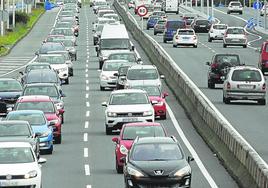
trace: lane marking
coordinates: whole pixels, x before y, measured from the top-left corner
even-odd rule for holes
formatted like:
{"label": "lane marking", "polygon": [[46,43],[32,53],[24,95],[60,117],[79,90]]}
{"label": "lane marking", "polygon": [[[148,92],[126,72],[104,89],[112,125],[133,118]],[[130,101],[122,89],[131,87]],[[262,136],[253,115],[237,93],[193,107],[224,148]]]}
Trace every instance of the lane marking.
{"label": "lane marking", "polygon": [[89,117],[90,115],[90,111],[86,111],[86,117]]}
{"label": "lane marking", "polygon": [[90,103],[88,102],[86,102],[86,106],[89,107],[90,107]]}
{"label": "lane marking", "polygon": [[86,93],[86,94],[85,98],[89,98],[89,93]]}
{"label": "lane marking", "polygon": [[85,74],[85,77],[88,77],[88,74]]}
{"label": "lane marking", "polygon": [[89,86],[86,86],[86,91],[89,91]]}
{"label": "lane marking", "polygon": [[86,80],[86,84],[89,84],[89,80]]}
{"label": "lane marking", "polygon": [[85,174],[86,176],[90,176],[90,169],[88,164],[84,165],[85,170]]}
{"label": "lane marking", "polygon": [[88,148],[84,148],[84,157],[87,158],[88,158]]}
{"label": "lane marking", "polygon": [[88,64],[86,64],[86,67],[88,67]]}
{"label": "lane marking", "polygon": [[88,72],[88,69],[86,69],[85,72]]}
{"label": "lane marking", "polygon": [[85,128],[86,130],[89,126],[89,122],[87,120],[85,123]]}
{"label": "lane marking", "polygon": [[85,143],[86,142],[88,141],[88,133],[84,133],[83,139]]}
{"label": "lane marking", "polygon": [[91,185],[86,185],[86,188],[92,188]]}

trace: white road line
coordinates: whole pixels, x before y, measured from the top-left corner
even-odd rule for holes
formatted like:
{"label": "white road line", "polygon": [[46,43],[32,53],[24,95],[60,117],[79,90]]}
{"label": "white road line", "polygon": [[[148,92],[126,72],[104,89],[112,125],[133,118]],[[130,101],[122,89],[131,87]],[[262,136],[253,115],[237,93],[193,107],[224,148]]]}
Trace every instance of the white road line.
{"label": "white road line", "polygon": [[88,59],[90,56],[87,56]]}
{"label": "white road line", "polygon": [[90,115],[90,111],[87,111],[86,113],[86,117],[89,117]]}
{"label": "white road line", "polygon": [[86,107],[90,107],[90,103],[88,102],[86,102]]}
{"label": "white road line", "polygon": [[89,98],[89,93],[86,93],[86,94],[85,98]]}
{"label": "white road line", "polygon": [[88,148],[84,148],[84,157],[87,158],[88,158]]}
{"label": "white road line", "polygon": [[87,164],[84,166],[85,170],[85,174],[86,176],[90,176],[90,169],[88,164]]}
{"label": "white road line", "polygon": [[87,120],[85,123],[85,128],[86,130],[89,126],[89,122]]}
{"label": "white road line", "polygon": [[89,61],[87,58],[86,62],[88,63]]}
{"label": "white road line", "polygon": [[90,185],[86,185],[86,188],[92,188],[92,186]]}
{"label": "white road line", "polygon": [[176,119],[176,118],[173,113],[171,109],[167,103],[167,110],[172,121],[180,137],[191,154],[199,168],[201,172],[204,176],[208,182],[211,187],[214,188],[218,188],[218,187],[213,179],[203,164],[203,163],[194,149],[186,137],[184,133]]}
{"label": "white road line", "polygon": [[86,142],[88,141],[88,133],[84,133],[83,139],[85,143]]}
{"label": "white road line", "polygon": [[89,84],[89,80],[86,80],[86,84]]}
{"label": "white road line", "polygon": [[86,67],[88,67],[88,64],[86,64]]}
{"label": "white road line", "polygon": [[89,86],[86,86],[86,91],[89,91]]}
{"label": "white road line", "polygon": [[85,74],[85,77],[88,77],[88,74]]}
{"label": "white road line", "polygon": [[85,72],[88,72],[88,69],[86,69]]}

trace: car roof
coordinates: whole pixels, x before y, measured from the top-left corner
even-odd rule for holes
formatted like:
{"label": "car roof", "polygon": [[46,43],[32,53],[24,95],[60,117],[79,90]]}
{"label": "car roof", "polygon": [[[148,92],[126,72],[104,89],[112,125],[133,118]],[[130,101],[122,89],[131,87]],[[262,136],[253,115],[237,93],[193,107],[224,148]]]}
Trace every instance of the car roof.
{"label": "car roof", "polygon": [[29,83],[31,84],[27,84],[23,87],[29,87],[40,86],[44,86],[42,87],[47,86],[51,86],[58,87],[53,83]]}
{"label": "car roof", "polygon": [[134,126],[163,126],[159,123],[155,122],[138,122],[134,123],[130,123],[124,124],[125,127]]}
{"label": "car roof", "polygon": [[27,147],[32,148],[31,144],[28,142],[0,142],[0,148],[7,148],[22,147]]}
{"label": "car roof", "polygon": [[7,125],[20,124],[29,125],[28,121],[20,120],[2,120],[4,121],[0,121],[0,125]]}
{"label": "car roof", "polygon": [[19,81],[13,78],[0,78],[0,81],[15,81],[19,82]]}
{"label": "car roof", "polygon": [[[118,38],[123,39],[129,39],[129,38],[126,28],[124,24],[119,24],[115,25],[105,24],[103,28],[102,34],[101,35],[101,39],[114,39]],[[115,35],[115,33],[120,33],[120,35]]]}
{"label": "car roof", "polygon": [[57,74],[54,70],[48,69],[38,69],[34,70],[31,70],[28,74],[28,75],[31,74],[38,74],[39,75],[43,73],[44,74]]}
{"label": "car roof", "polygon": [[242,27],[234,26],[230,26],[232,27],[227,27],[227,29],[243,29],[244,31],[244,28]]}
{"label": "car roof", "polygon": [[106,60],[105,63],[110,63],[108,62],[113,63],[129,63],[129,61],[125,60]]}
{"label": "car roof", "polygon": [[231,69],[240,70],[246,70],[244,69],[249,70],[256,70],[260,71],[260,69],[254,66],[244,65],[243,66],[239,66],[231,67]]}
{"label": "car roof", "polygon": [[37,110],[17,110],[9,112],[9,114],[42,114],[43,116],[44,112],[43,111]]}
{"label": "car roof", "polygon": [[136,64],[138,65],[134,65],[129,68],[131,69],[158,69],[153,65],[144,65]]}
{"label": "car roof", "polygon": [[179,144],[170,137],[141,137],[140,139],[139,137],[137,141],[136,139],[136,144],[153,144],[157,143],[168,144]]}
{"label": "car roof", "polygon": [[125,89],[121,90],[117,90],[111,92],[113,93],[110,94],[114,94],[127,93],[147,93],[147,92],[141,89]]}
{"label": "car roof", "polygon": [[53,54],[49,53],[46,53],[48,54],[41,54],[38,56],[48,56],[52,57],[59,56],[63,56],[63,54],[51,53]]}
{"label": "car roof", "polygon": [[43,66],[46,65],[50,66],[50,64],[48,63],[38,62],[34,62],[32,63],[27,65],[27,67],[30,66],[37,66],[35,65],[39,66]]}
{"label": "car roof", "polygon": [[44,102],[49,102],[47,101],[51,102],[52,101],[50,97],[49,96],[41,95],[33,95],[29,96],[22,96],[18,98],[17,102],[33,102],[37,101]]}

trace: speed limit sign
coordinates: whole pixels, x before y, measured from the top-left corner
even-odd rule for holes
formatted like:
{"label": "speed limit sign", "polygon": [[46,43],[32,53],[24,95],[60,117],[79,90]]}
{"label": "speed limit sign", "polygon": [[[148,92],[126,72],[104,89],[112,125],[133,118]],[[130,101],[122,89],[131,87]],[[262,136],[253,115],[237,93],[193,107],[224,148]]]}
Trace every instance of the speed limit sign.
{"label": "speed limit sign", "polygon": [[144,16],[148,13],[148,9],[143,5],[142,5],[138,7],[137,12],[140,17],[142,17]]}

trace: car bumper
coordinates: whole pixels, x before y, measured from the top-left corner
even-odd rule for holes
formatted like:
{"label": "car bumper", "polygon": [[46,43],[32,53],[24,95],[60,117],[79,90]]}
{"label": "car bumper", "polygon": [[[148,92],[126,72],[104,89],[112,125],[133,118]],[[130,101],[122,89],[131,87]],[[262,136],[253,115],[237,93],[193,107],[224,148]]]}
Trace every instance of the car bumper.
{"label": "car bumper", "polygon": [[211,27],[196,27],[193,29],[197,32],[208,32],[210,28]]}
{"label": "car bumper", "polygon": [[45,141],[41,142],[41,140],[39,144],[40,151],[45,150],[46,150],[50,149],[53,145],[53,141],[51,140],[49,141]]}
{"label": "car bumper", "polygon": [[211,33],[210,32],[209,37],[215,40],[222,40],[224,35],[225,34],[217,34]]}
{"label": "car bumper", "polygon": [[164,33],[164,29],[154,29],[154,32],[157,33]]}
{"label": "car bumper", "polygon": [[161,106],[155,105],[154,104],[153,109],[154,107],[155,117],[158,116],[166,115],[166,106],[164,105]]}
{"label": "car bumper", "polygon": [[163,36],[166,41],[172,41],[173,39],[173,34],[172,36],[168,36],[164,34],[164,36]]}
{"label": "car bumper", "polygon": [[224,43],[224,44],[234,46],[242,46],[240,45],[244,46],[242,45],[247,45],[247,40],[245,39],[241,39],[235,40],[237,39],[226,38],[228,39],[223,39]]}
{"label": "car bumper", "polygon": [[173,44],[176,45],[197,45],[197,40],[173,40]]}
{"label": "car bumper", "polygon": [[38,177],[26,179],[18,179],[4,180],[0,180],[0,187],[19,187],[36,188],[40,188],[41,186],[41,176],[39,175],[36,176]]}
{"label": "car bumper", "polygon": [[266,92],[259,92],[245,91],[241,92],[243,91],[236,91],[228,90],[230,91],[226,91],[226,95],[225,97],[230,99],[233,100],[254,100],[265,99],[266,97]]}
{"label": "car bumper", "polygon": [[154,122],[154,115],[150,115],[152,116],[136,117],[106,117],[106,125],[110,128],[116,128],[121,129],[123,124],[135,122]]}
{"label": "car bumper", "polygon": [[100,82],[100,86],[102,87],[115,88],[116,86],[117,80],[112,79],[110,80],[102,80],[101,78]]}
{"label": "car bumper", "polygon": [[228,13],[229,12],[239,13],[243,11],[243,9],[228,9]]}

